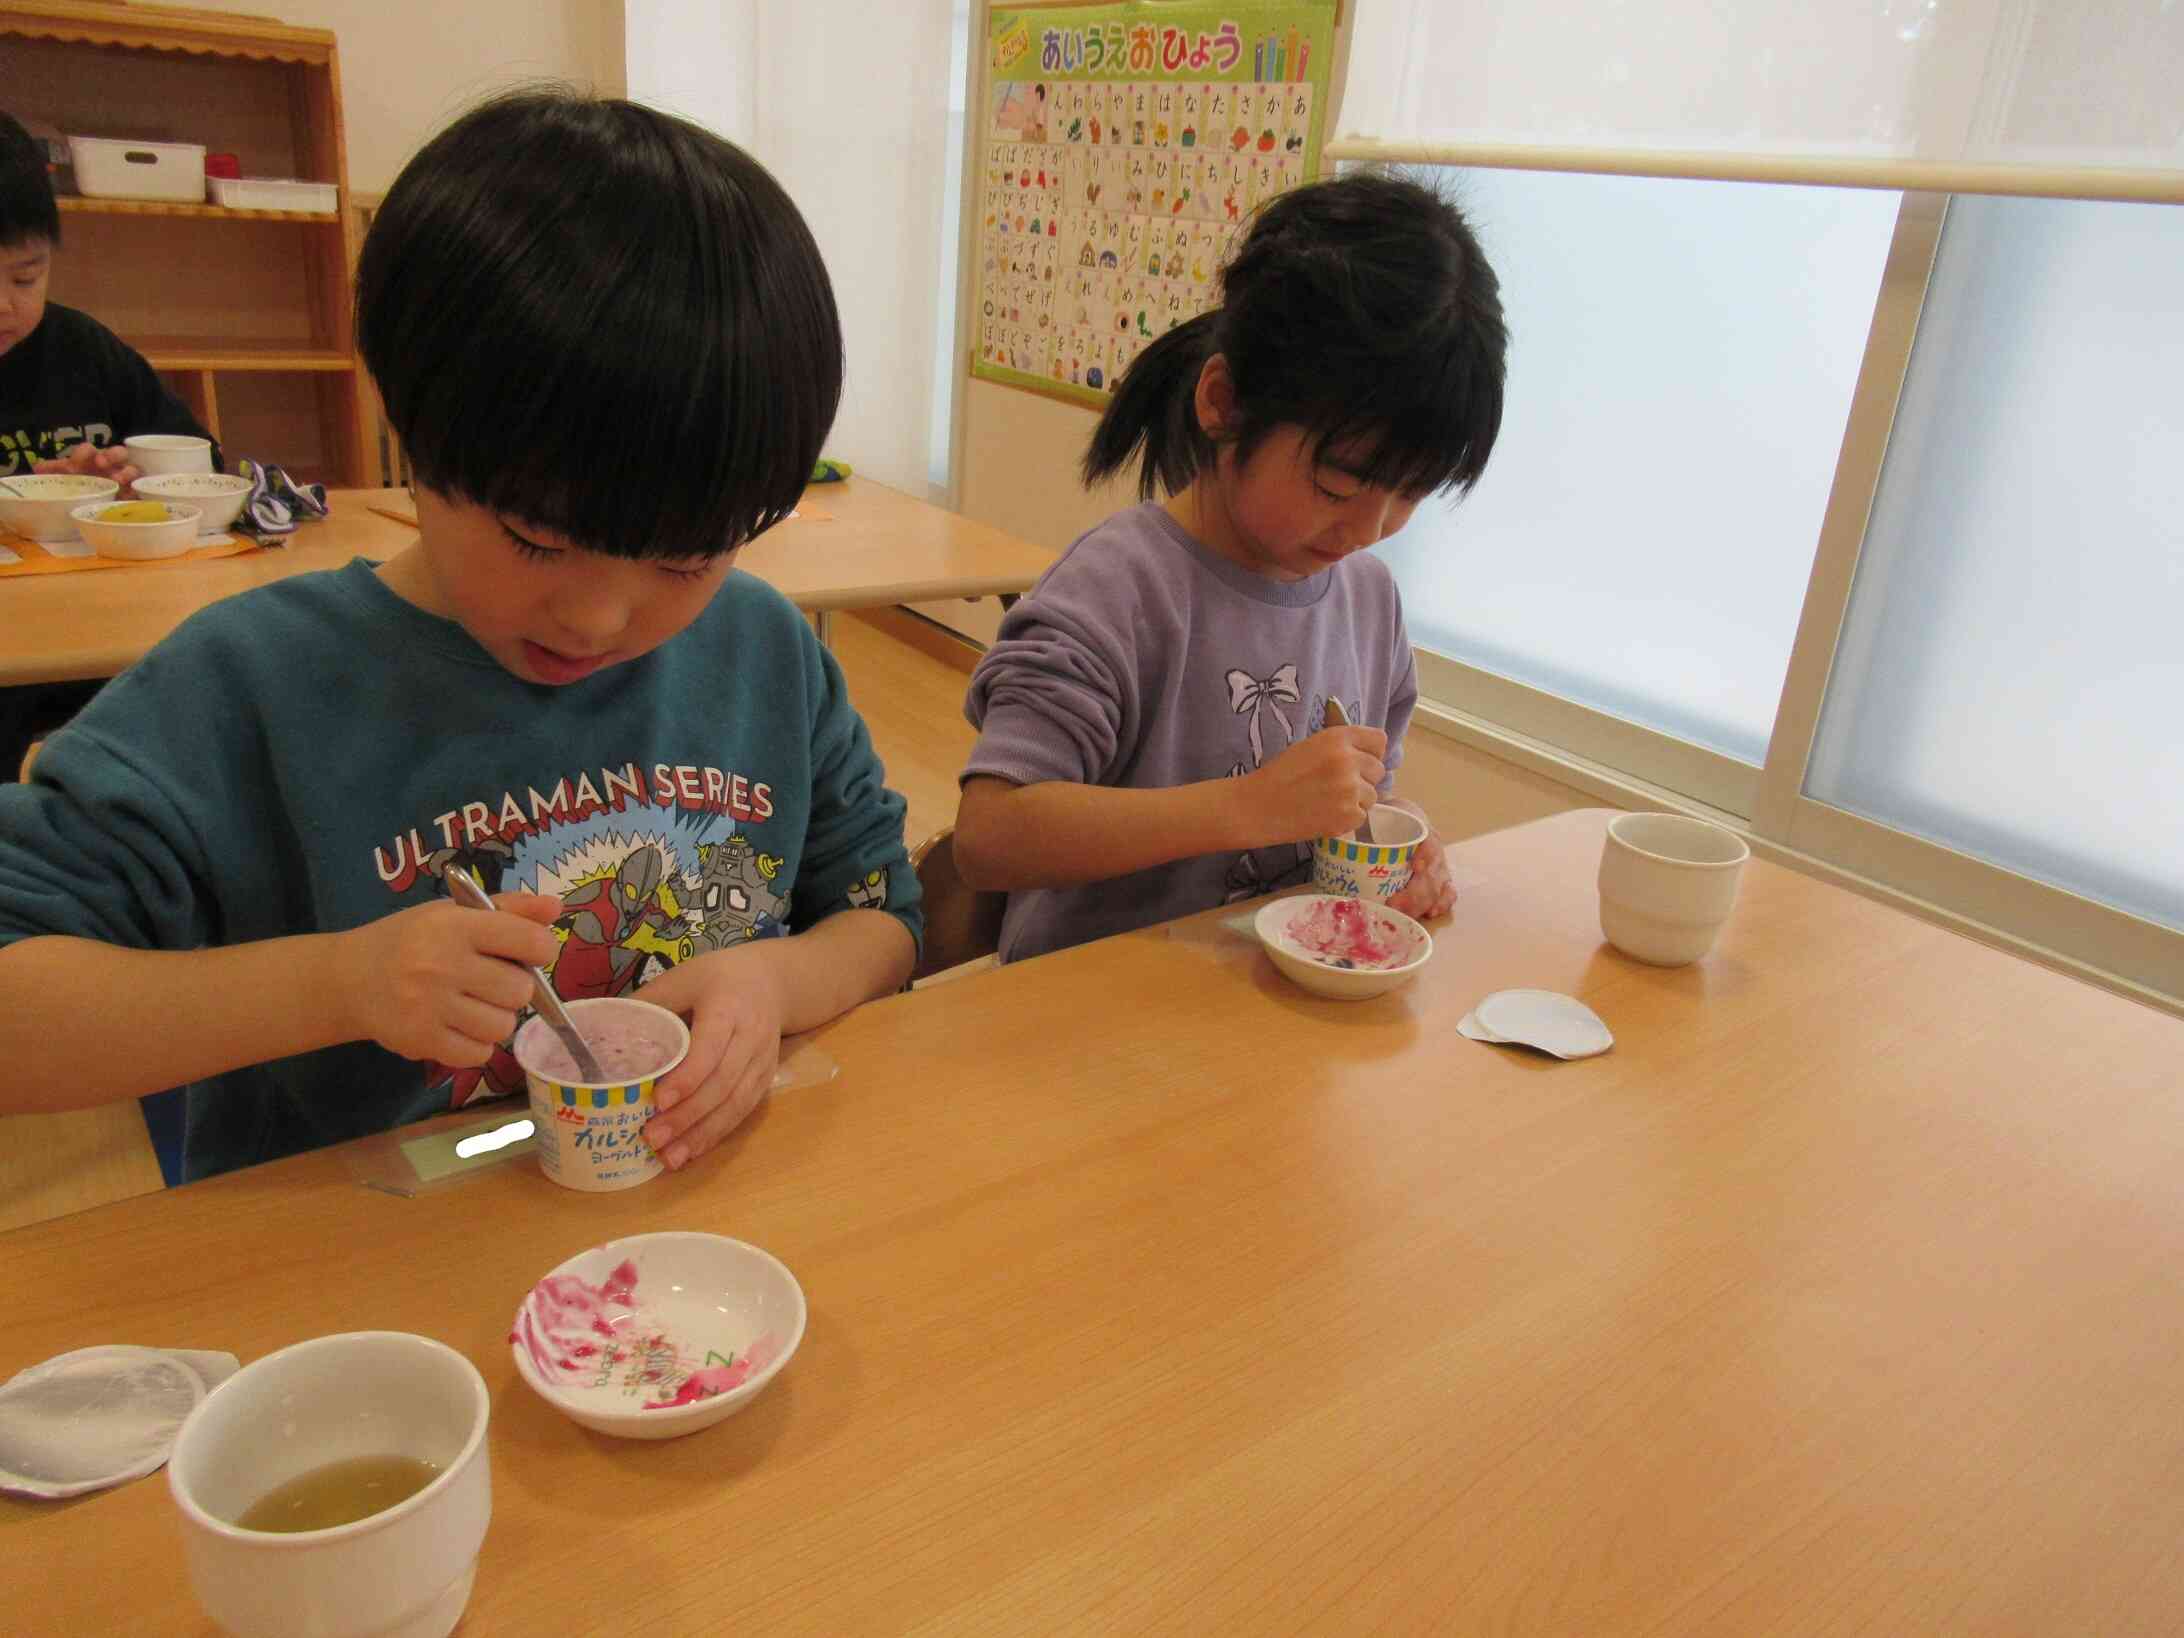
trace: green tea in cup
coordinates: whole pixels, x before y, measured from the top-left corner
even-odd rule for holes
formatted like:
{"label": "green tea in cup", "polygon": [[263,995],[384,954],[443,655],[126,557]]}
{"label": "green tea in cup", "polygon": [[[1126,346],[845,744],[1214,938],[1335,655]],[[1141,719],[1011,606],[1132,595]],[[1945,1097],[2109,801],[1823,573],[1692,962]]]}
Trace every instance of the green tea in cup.
{"label": "green tea in cup", "polygon": [[428,1485],[440,1472],[439,1464],[413,1457],[387,1455],[350,1458],[325,1464],[276,1486],[234,1520],[239,1529],[276,1532],[298,1532],[325,1529],[356,1522],[402,1502]]}

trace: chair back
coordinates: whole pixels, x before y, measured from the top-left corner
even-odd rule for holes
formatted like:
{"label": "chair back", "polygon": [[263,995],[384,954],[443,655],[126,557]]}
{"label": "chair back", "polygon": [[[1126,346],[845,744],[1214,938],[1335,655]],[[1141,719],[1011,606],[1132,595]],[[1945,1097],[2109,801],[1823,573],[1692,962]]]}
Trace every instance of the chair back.
{"label": "chair back", "polygon": [[970,888],[958,874],[953,852],[953,827],[943,828],[913,850],[910,861],[922,888],[925,928],[923,949],[911,979],[913,983],[943,971],[997,952],[1007,895]]}

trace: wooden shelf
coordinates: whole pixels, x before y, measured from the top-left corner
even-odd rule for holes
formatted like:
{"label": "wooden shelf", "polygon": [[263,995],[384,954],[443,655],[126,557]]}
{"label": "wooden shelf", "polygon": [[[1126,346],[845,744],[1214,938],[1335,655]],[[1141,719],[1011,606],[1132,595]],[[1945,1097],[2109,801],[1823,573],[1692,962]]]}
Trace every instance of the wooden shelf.
{"label": "wooden shelf", "polygon": [[179,217],[212,220],[278,221],[338,225],[341,219],[338,212],[315,212],[242,209],[182,202],[73,197],[57,199],[58,208],[66,214]]}
{"label": "wooden shelf", "polygon": [[302,177],[333,185],[333,211],[240,209],[213,202],[70,198],[59,201],[74,248],[55,270],[53,297],[96,316],[136,347],[223,447],[354,484],[377,472],[380,458],[365,425],[369,390],[353,348],[353,268],[359,240],[347,180],[338,51],[331,31],[289,27],[269,18],[109,0],[0,0],[0,100],[63,131],[131,133],[146,140],[188,140],[234,155],[252,175]]}
{"label": "wooden shelf", "polygon": [[335,61],[335,37],[330,31],[290,27],[267,18],[123,3],[98,3],[94,0],[37,0],[30,4],[0,4],[0,34],[124,50],[248,58],[321,67]]}
{"label": "wooden shelf", "polygon": [[353,354],[305,343],[145,336],[124,337],[159,371],[328,372],[353,371],[357,362]]}

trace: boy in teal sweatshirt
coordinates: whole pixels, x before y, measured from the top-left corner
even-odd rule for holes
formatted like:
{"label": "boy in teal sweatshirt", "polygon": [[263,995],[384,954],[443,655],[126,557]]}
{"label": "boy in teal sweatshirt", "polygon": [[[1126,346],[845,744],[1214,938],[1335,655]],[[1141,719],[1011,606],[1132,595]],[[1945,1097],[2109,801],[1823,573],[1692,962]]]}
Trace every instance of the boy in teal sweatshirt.
{"label": "boy in teal sweatshirt", "polygon": [[[525,93],[468,114],[412,160],[376,217],[358,272],[359,343],[417,475],[420,541],[390,561],[288,579],[204,610],[48,741],[31,783],[0,791],[0,1112],[64,1109],[188,1085],[183,1173],[193,1178],[373,1131],[522,1086],[505,1046],[529,995],[525,964],[546,966],[564,997],[642,993],[690,1020],[693,1044],[645,1134],[670,1167],[683,1165],[734,1129],[769,1087],[782,1038],[902,986],[923,928],[894,796],[832,658],[785,599],[734,569],[736,547],[792,511],[837,406],[843,361],[832,291],[808,229],[780,187],[747,155],[694,126],[627,103]],[[474,868],[497,894],[494,913],[458,908],[443,885],[454,867]]]}

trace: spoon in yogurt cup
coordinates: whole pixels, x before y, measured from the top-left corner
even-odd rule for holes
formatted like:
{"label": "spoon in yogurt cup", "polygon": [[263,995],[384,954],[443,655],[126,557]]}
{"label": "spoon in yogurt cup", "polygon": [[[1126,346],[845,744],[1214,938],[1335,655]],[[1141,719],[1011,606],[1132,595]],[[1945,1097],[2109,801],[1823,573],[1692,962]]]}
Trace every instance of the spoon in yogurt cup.
{"label": "spoon in yogurt cup", "polygon": [[[603,1083],[605,1077],[599,1063],[565,1008],[544,971],[536,967],[526,967],[534,982],[535,998],[539,1012],[569,1052],[587,1084]],[[494,908],[490,896],[465,866],[452,865],[445,871],[450,893],[457,902],[470,908],[490,911]]]}

